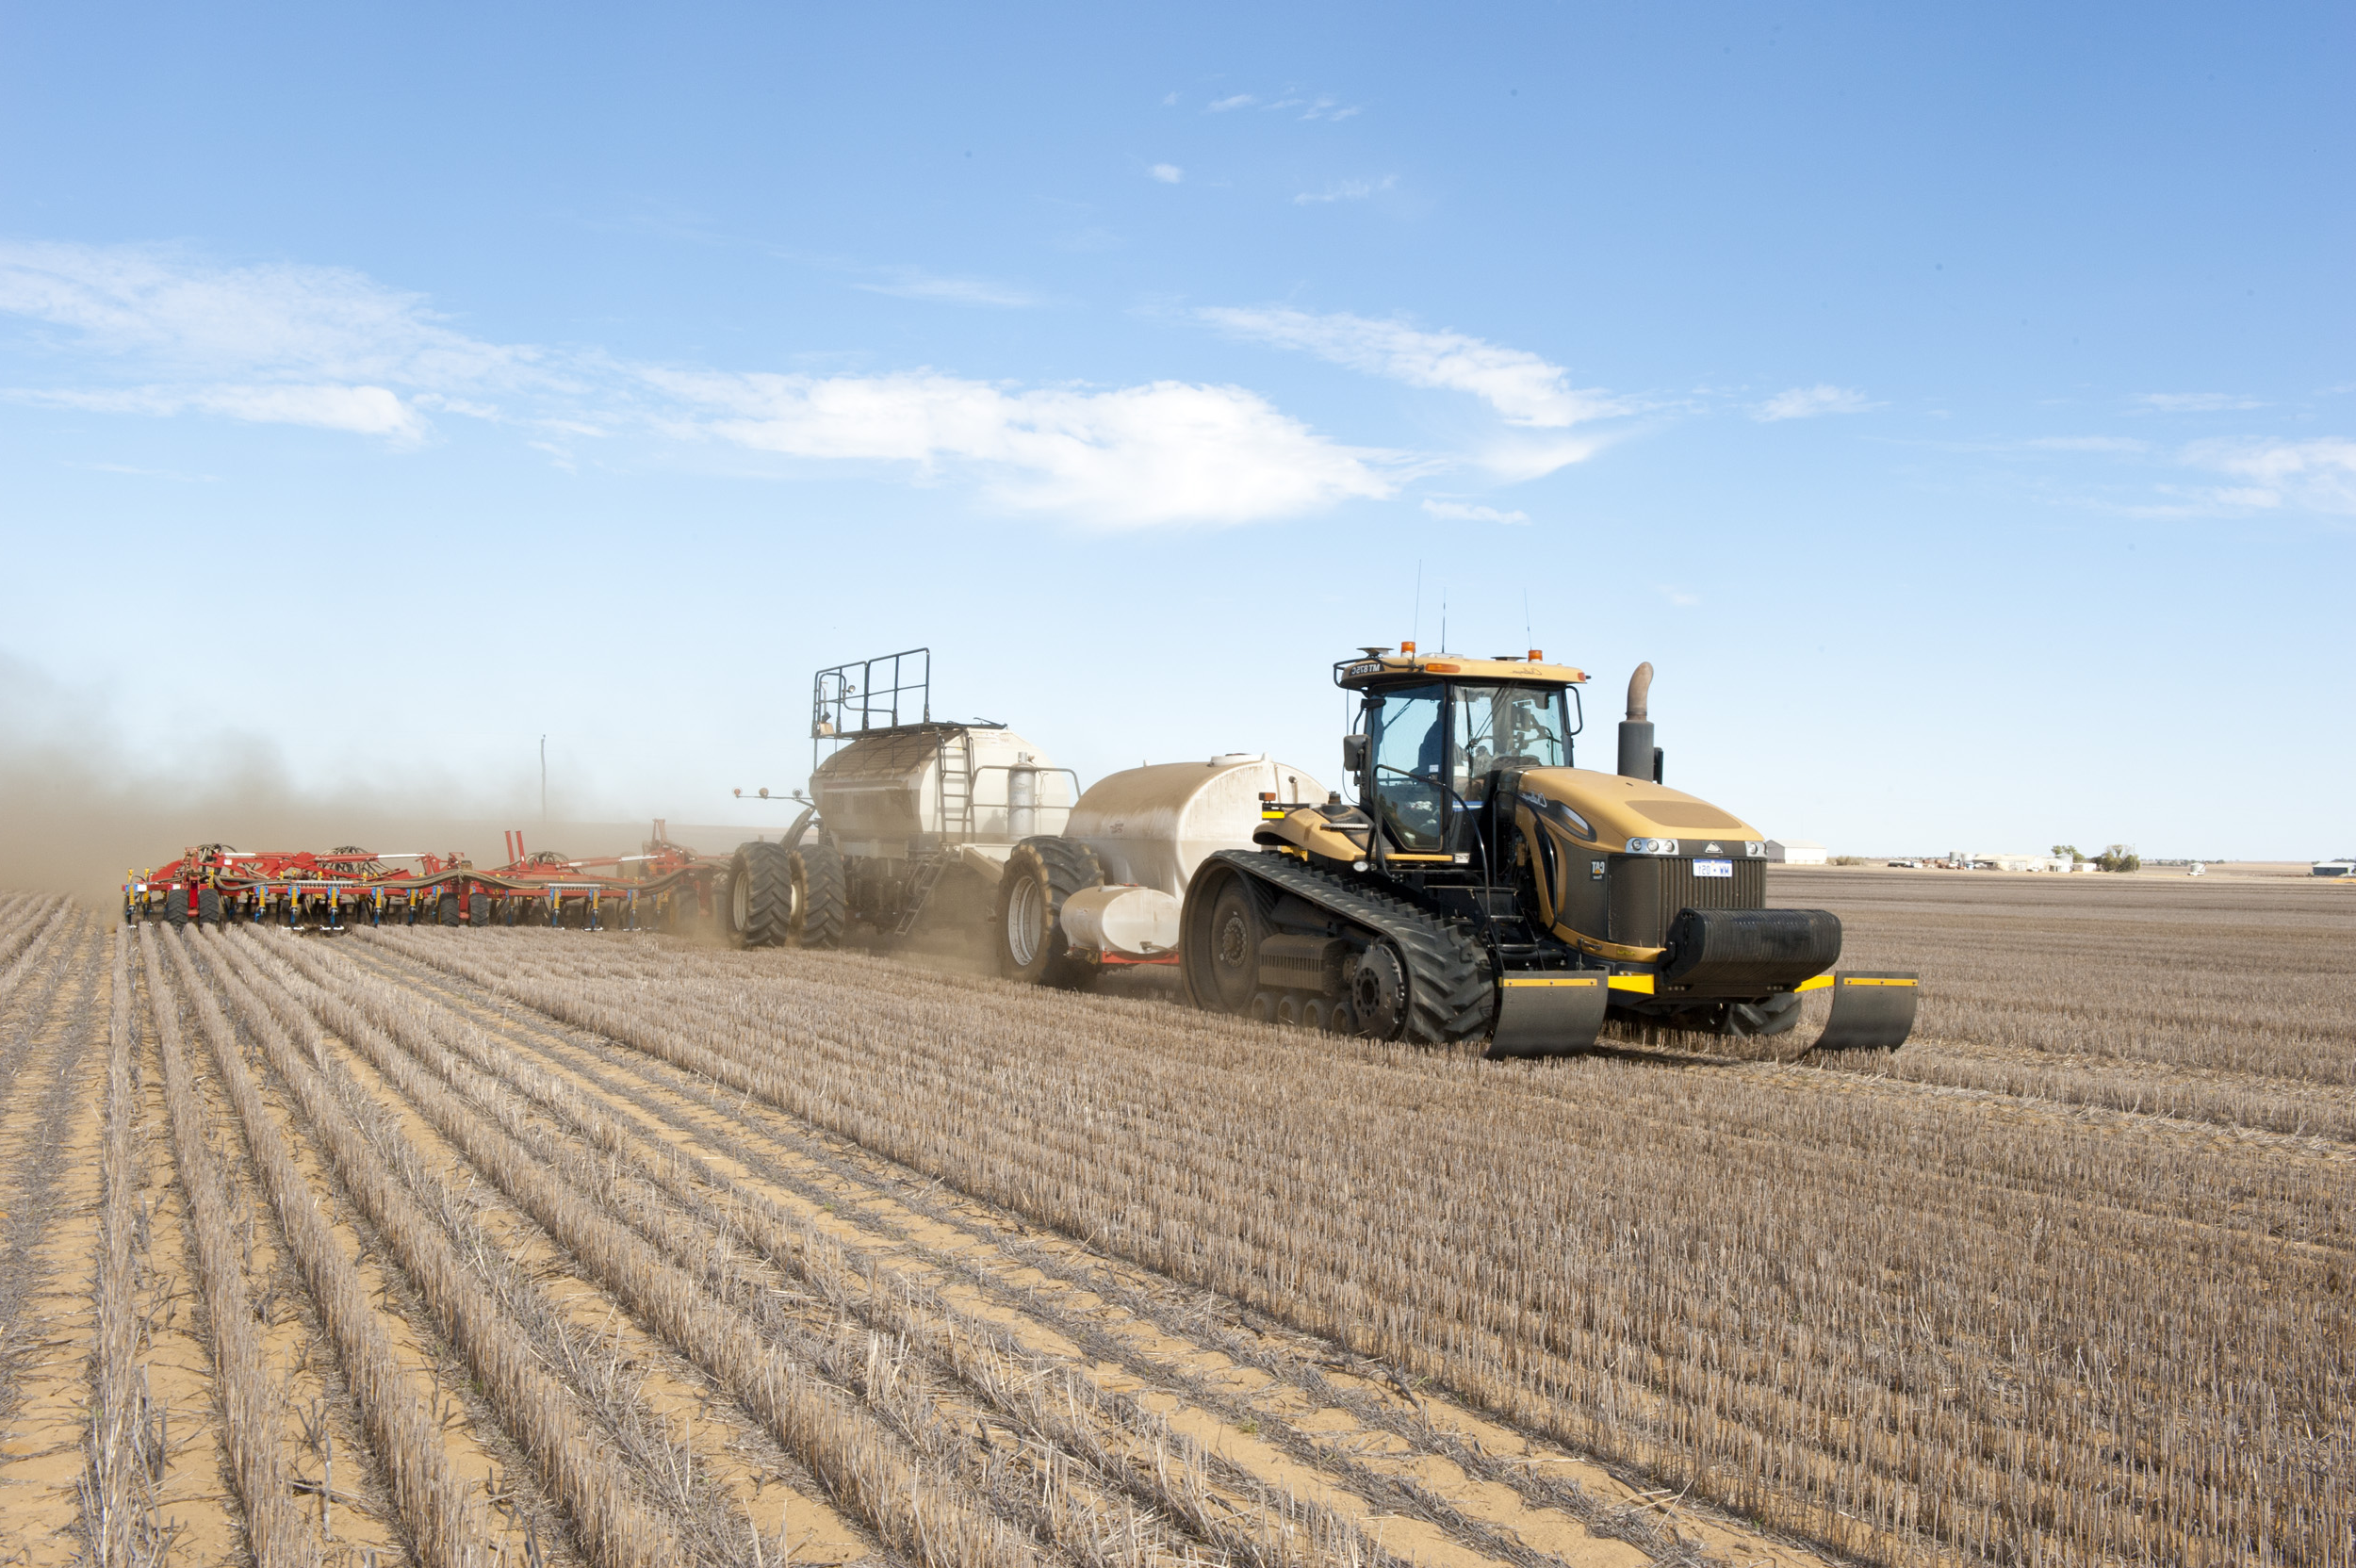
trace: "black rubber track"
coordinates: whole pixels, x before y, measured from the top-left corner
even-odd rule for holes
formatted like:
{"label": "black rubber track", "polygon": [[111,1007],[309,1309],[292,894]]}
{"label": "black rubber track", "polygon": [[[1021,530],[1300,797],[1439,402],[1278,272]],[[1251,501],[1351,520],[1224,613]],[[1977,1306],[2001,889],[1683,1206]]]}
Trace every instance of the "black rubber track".
{"label": "black rubber track", "polygon": [[[1071,957],[1061,923],[1063,903],[1073,893],[1103,884],[1103,869],[1093,850],[1079,841],[1050,836],[1038,836],[1021,841],[1010,856],[994,903],[1001,971],[1012,978],[1028,978],[1039,984],[1066,988],[1087,988],[1101,976],[1098,965]],[[1047,892],[1047,927],[1042,956],[1027,976],[1014,964],[1005,935],[1008,905],[1016,879],[1028,876],[1043,880]]]}
{"label": "black rubber track", "polygon": [[743,929],[732,929],[732,908],[724,910],[724,922],[734,943],[746,948],[782,946],[788,940],[793,911],[793,878],[787,852],[782,845],[759,841],[739,846],[725,892],[732,901],[738,881],[744,884],[746,915]]}
{"label": "black rubber track", "polygon": [[837,946],[847,929],[848,914],[846,877],[841,856],[832,846],[809,842],[788,852],[789,874],[799,884],[801,892],[798,929],[789,934],[796,945],[806,948],[831,948]]}
{"label": "black rubber track", "polygon": [[1222,850],[1211,856],[1262,887],[1288,892],[1392,943],[1404,962],[1409,983],[1409,1012],[1402,1037],[1422,1043],[1448,1043],[1486,1034],[1495,1000],[1483,945],[1463,923],[1434,914],[1399,896],[1363,882],[1324,872],[1279,853]]}

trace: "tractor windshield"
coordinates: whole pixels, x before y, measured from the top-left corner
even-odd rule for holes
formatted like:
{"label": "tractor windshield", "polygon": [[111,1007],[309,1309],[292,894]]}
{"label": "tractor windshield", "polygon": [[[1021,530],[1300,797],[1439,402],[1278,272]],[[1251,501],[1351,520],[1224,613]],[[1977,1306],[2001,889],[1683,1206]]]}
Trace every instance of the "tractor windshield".
{"label": "tractor windshield", "polygon": [[1484,792],[1486,776],[1494,768],[1523,769],[1567,766],[1571,760],[1571,726],[1564,692],[1558,687],[1458,685],[1454,689],[1454,745],[1452,751],[1456,792],[1469,802]]}

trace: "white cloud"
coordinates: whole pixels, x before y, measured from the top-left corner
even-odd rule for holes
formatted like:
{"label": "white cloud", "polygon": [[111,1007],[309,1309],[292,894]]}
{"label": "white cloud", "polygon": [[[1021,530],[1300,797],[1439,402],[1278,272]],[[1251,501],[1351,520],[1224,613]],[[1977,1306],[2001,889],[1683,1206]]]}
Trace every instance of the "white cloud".
{"label": "white cloud", "polygon": [[1868,400],[1861,392],[1826,384],[1808,387],[1793,387],[1776,395],[1753,410],[1753,417],[1762,422],[1773,422],[1827,415],[1861,413],[1881,405]]}
{"label": "white cloud", "polygon": [[1631,404],[1602,391],[1569,387],[1567,371],[1531,353],[1455,333],[1420,331],[1398,320],[1377,320],[1347,314],[1317,315],[1283,307],[1249,308],[1214,307],[1201,310],[1202,317],[1241,336],[1311,353],[1355,369],[1420,386],[1467,392],[1484,400],[1510,424],[1551,430],[1635,411]]}
{"label": "white cloud", "polygon": [[548,384],[535,351],[483,343],[450,328],[415,295],[390,290],[352,270],[279,264],[238,268],[214,267],[166,248],[0,243],[0,312],[39,322],[137,377],[137,385],[11,394],[15,399],[109,411],[163,414],[196,411],[249,421],[304,425],[416,442],[431,428],[415,407],[414,393],[447,389],[497,390]]}
{"label": "white cloud", "polygon": [[1671,605],[1678,607],[1695,607],[1702,603],[1700,596],[1683,589],[1666,585],[1658,585],[1658,590]]}
{"label": "white cloud", "polygon": [[1348,498],[1386,497],[1397,490],[1399,461],[1389,454],[1333,445],[1245,389],[1165,382],[1106,391],[1062,389],[1016,390],[927,371],[892,375],[832,377],[654,372],[648,380],[699,412],[677,427],[794,458],[908,464],[926,476],[946,468],[971,469],[999,502],[1016,509],[1061,514],[1098,527],[1125,528],[1186,521],[1240,523],[1322,510]]}
{"label": "white cloud", "polygon": [[1432,517],[1445,520],[1522,525],[1530,522],[1529,514],[1521,511],[1502,511],[1487,506],[1427,499],[1421,503],[1423,511]]}
{"label": "white cloud", "polygon": [[978,279],[933,275],[915,269],[898,269],[890,281],[859,283],[853,286],[864,291],[929,302],[1004,308],[1030,308],[1041,302],[1038,297],[1022,290]]}
{"label": "white cloud", "polygon": [[2186,463],[2250,482],[2242,486],[2212,492],[2212,498],[2228,506],[2269,508],[2289,504],[2315,511],[2356,515],[2356,440],[2337,436],[2299,441],[2201,441],[2188,446],[2182,454]]}
{"label": "white cloud", "polygon": [[387,388],[367,385],[314,384],[146,386],[99,391],[39,391],[8,393],[13,400],[102,412],[166,416],[193,411],[253,422],[301,425],[361,434],[384,436],[408,444],[423,439],[430,428],[422,416]]}
{"label": "white cloud", "polygon": [[1161,101],[1162,106],[1176,106],[1180,101],[1180,94],[1173,90],[1166,94]]}
{"label": "white cloud", "polygon": [[1178,166],[1168,163],[1157,163],[1150,167],[1148,172],[1151,178],[1160,182],[1174,185],[1182,182],[1184,178],[1183,169]]}
{"label": "white cloud", "polygon": [[480,342],[449,327],[416,295],[391,290],[348,270],[279,264],[238,268],[211,267],[165,248],[0,243],[0,311],[74,330],[100,351],[183,368],[194,372],[270,369],[306,379],[379,382],[418,387],[515,381],[533,374],[533,351]]}
{"label": "white cloud", "polygon": [[2214,393],[2179,393],[2175,394],[2143,394],[2133,400],[2143,410],[2159,413],[2199,413],[2252,410],[2266,406],[2263,401],[2244,396]]}
{"label": "white cloud", "polygon": [[[1383,498],[1443,462],[1332,441],[1243,386],[1158,381],[1113,388],[1028,387],[922,370],[881,374],[742,374],[641,368],[589,349],[561,351],[483,343],[456,331],[419,300],[340,270],[219,268],[166,251],[0,246],[0,314],[30,321],[50,364],[71,367],[67,384],[0,391],[13,401],[152,416],[194,414],[345,432],[405,446],[430,436],[429,416],[468,416],[512,429],[564,462],[573,442],[652,434],[726,442],[791,459],[889,465],[915,482],[968,484],[1003,508],[1064,515],[1104,529],[1188,522],[1230,524],[1314,513],[1353,498]],[[1470,339],[1408,335],[1424,345],[1428,384],[1471,384],[1542,425],[1562,417],[1539,361],[1537,380],[1516,391],[1514,355]],[[966,302],[1011,302],[1011,290],[912,271],[877,286]]]}
{"label": "white cloud", "polygon": [[1247,93],[1240,93],[1209,102],[1205,107],[1205,113],[1223,113],[1250,106],[1258,101],[1254,95]]}
{"label": "white cloud", "polygon": [[1345,181],[1330,186],[1323,192],[1301,192],[1293,198],[1295,204],[1313,204],[1363,200],[1393,188],[1396,183],[1396,176],[1386,175],[1378,181],[1366,180]]}

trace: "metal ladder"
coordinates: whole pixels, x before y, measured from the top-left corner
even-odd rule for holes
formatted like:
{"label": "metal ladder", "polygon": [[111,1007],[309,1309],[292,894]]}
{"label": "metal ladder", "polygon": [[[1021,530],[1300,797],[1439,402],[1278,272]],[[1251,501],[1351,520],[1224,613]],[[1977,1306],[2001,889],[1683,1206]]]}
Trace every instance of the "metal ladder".
{"label": "metal ladder", "polygon": [[939,778],[938,823],[942,841],[971,841],[974,831],[973,775],[972,761],[972,740],[969,731],[957,730],[954,753],[948,737],[943,737],[937,749]]}
{"label": "metal ladder", "polygon": [[920,865],[911,885],[894,931],[896,937],[907,937],[913,929],[951,859],[950,854],[943,852],[930,858]]}

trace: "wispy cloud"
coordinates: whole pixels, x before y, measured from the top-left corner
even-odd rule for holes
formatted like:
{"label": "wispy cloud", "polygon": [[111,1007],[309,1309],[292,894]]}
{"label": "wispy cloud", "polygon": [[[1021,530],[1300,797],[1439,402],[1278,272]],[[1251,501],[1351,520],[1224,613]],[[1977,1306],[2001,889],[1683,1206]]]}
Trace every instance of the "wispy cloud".
{"label": "wispy cloud", "polygon": [[1208,102],[1205,106],[1205,112],[1215,114],[1230,112],[1251,106],[1259,101],[1254,94],[1239,93]]}
{"label": "wispy cloud", "polygon": [[1185,171],[1179,166],[1168,163],[1155,163],[1149,168],[1148,173],[1151,178],[1158,182],[1174,185],[1183,182]]}
{"label": "wispy cloud", "polygon": [[1346,499],[1387,498],[1399,487],[1396,454],[1335,446],[1245,389],[1166,382],[1105,391],[1057,388],[1017,390],[926,370],[883,376],[823,378],[650,371],[647,379],[692,412],[672,425],[678,433],[708,435],[794,458],[905,465],[925,478],[952,469],[971,471],[996,500],[1014,509],[1060,514],[1092,526],[1118,529],[1180,522],[1242,523],[1322,510]]}
{"label": "wispy cloud", "polygon": [[2269,509],[2288,504],[2335,514],[2356,514],[2356,439],[2331,437],[2293,441],[2200,441],[2184,449],[2184,463],[2243,480],[2245,484],[2214,493],[2212,498],[2226,506]]}
{"label": "wispy cloud", "polygon": [[1657,589],[1671,605],[1682,608],[1695,607],[1703,603],[1699,596],[1684,589],[1668,585],[1658,585]]}
{"label": "wispy cloud", "polygon": [[1338,122],[1363,112],[1363,106],[1344,106],[1331,96],[1305,97],[1286,96],[1275,100],[1265,106],[1270,113],[1298,107],[1303,111],[1296,118],[1304,122],[1325,121]]}
{"label": "wispy cloud", "polygon": [[1395,188],[1396,176],[1386,175],[1379,180],[1349,180],[1331,185],[1322,191],[1299,193],[1293,199],[1295,204],[1314,204],[1364,200]]}
{"label": "wispy cloud", "polygon": [[430,429],[424,417],[391,391],[379,385],[281,384],[254,385],[147,386],[92,391],[62,390],[13,391],[11,400],[97,412],[163,416],[198,411],[250,422],[296,425],[389,438],[407,445],[421,440]]}
{"label": "wispy cloud", "polygon": [[170,248],[0,243],[0,312],[32,321],[57,335],[51,347],[78,350],[91,369],[128,371],[133,384],[15,393],[17,399],[117,412],[172,413],[190,409],[250,421],[316,426],[415,442],[430,429],[413,400],[420,392],[546,386],[551,374],[537,351],[478,341],[450,326],[418,296],[389,289],[351,270],[285,264],[221,268]]}
{"label": "wispy cloud", "polygon": [[895,269],[887,280],[858,283],[854,286],[869,292],[910,299],[957,304],[1001,308],[1031,308],[1042,302],[1038,296],[1014,287],[971,277],[934,275],[913,268]]}
{"label": "wispy cloud", "polygon": [[1423,331],[1399,320],[1373,319],[1348,314],[1317,315],[1284,307],[1208,307],[1200,312],[1202,318],[1241,337],[1311,353],[1361,371],[1419,386],[1466,392],[1484,400],[1510,425],[1559,430],[1585,421],[1635,412],[1634,405],[1602,390],[1571,388],[1567,371],[1537,355],[1457,333]]}
{"label": "wispy cloud", "polygon": [[2086,436],[2063,436],[2032,438],[2022,444],[2028,449],[2053,451],[2131,454],[2141,453],[2150,450],[2149,442],[2128,437],[2090,435]]}
{"label": "wispy cloud", "polygon": [[1487,506],[1432,499],[1422,501],[1422,510],[1431,516],[1443,520],[1479,522],[1513,525],[1527,525],[1530,520],[1529,514],[1518,510],[1506,511]]}
{"label": "wispy cloud", "polygon": [[2158,413],[2205,413],[2252,410],[2267,406],[2263,401],[2246,396],[2217,393],[2154,393],[2138,395],[2131,401],[2144,411]]}
{"label": "wispy cloud", "polygon": [[1806,387],[1792,387],[1754,407],[1751,416],[1763,423],[1832,415],[1858,414],[1879,406],[1858,391],[1827,384]]}

